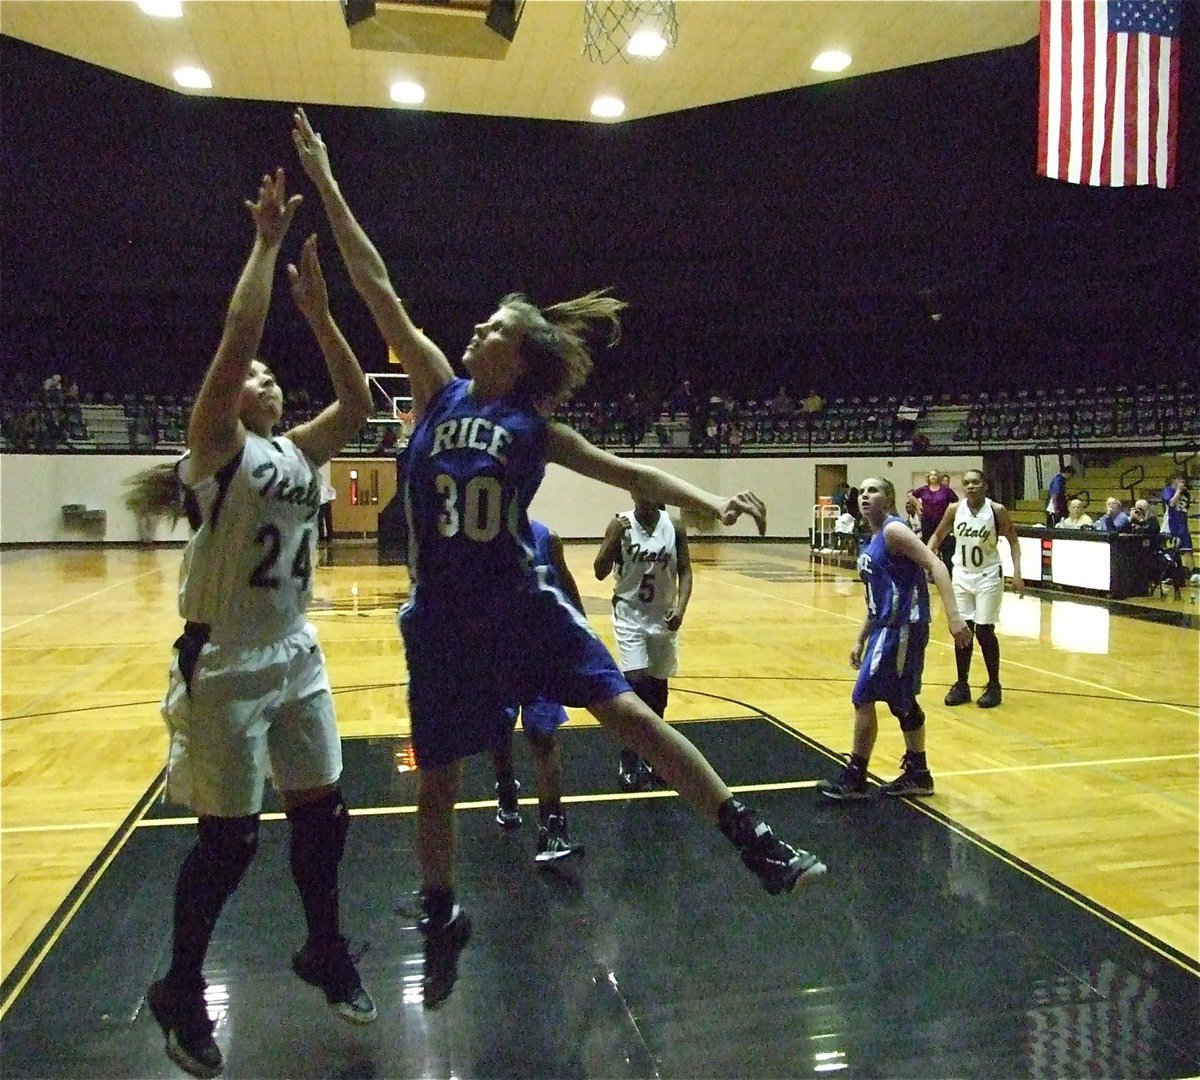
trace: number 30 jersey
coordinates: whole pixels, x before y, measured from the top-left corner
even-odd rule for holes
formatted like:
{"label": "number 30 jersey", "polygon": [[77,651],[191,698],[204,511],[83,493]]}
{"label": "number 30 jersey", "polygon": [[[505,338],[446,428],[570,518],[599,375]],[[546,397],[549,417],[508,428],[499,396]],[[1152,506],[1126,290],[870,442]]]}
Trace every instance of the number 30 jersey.
{"label": "number 30 jersey", "polygon": [[[476,601],[503,596],[515,588],[536,589],[534,542],[527,515],[528,507],[543,478],[547,430],[545,420],[527,403],[515,398],[478,401],[470,392],[470,380],[454,379],[435,394],[413,432],[407,454],[405,505],[409,539],[408,565],[414,588],[410,603],[458,605],[465,597]],[[462,618],[471,619],[470,609],[464,609]]]}
{"label": "number 30 jersey", "polygon": [[632,510],[618,515],[630,525],[622,534],[620,559],[614,567],[614,614],[627,618],[632,617],[647,627],[662,627],[666,613],[675,604],[678,576],[675,528],[668,514],[660,510],[654,528],[645,530]]}
{"label": "number 30 jersey", "polygon": [[214,475],[184,487],[186,512],[193,532],[183,558],[179,580],[179,612],[186,621],[208,624],[212,641],[254,644],[277,640],[303,627],[312,592],[312,572],[316,517],[320,504],[320,477],[315,467],[288,438],[279,436],[268,439],[248,432],[243,450]]}

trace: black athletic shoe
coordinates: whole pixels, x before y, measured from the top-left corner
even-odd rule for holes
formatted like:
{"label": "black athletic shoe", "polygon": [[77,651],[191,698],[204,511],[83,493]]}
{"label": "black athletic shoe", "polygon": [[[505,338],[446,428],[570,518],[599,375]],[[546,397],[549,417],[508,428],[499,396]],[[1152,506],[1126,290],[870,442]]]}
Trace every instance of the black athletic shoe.
{"label": "black athletic shoe", "polygon": [[969,703],[972,699],[970,687],[966,682],[956,681],[951,687],[944,699],[944,704],[951,707]]}
{"label": "black athletic shoe", "polygon": [[622,750],[619,763],[618,782],[621,790],[627,792],[636,792],[648,789],[652,784],[652,775],[646,763],[634,751]]}
{"label": "black athletic shoe", "polygon": [[794,848],[775,837],[770,827],[751,810],[735,798],[729,797],[718,807],[717,824],[722,833],[734,844],[743,862],[760,880],[764,887],[772,895],[806,886],[827,870],[815,855]]}
{"label": "black athletic shoe", "polygon": [[979,708],[993,708],[1001,704],[1002,698],[1001,687],[999,683],[993,682],[989,682],[980,696],[977,703]]}
{"label": "black athletic shoe", "polygon": [[934,795],[934,782],[930,770],[914,768],[910,757],[907,752],[901,759],[901,775],[892,781],[881,786],[880,793],[885,796],[894,797],[921,797]]}
{"label": "black athletic shoe", "polygon": [[750,846],[740,851],[742,861],[759,879],[765,889],[772,895],[804,887],[826,872],[826,867],[814,854],[794,848],[775,837],[767,825],[760,823],[759,830]]}
{"label": "black athletic shoe", "polygon": [[293,970],[301,979],[324,992],[331,1011],[341,1019],[357,1024],[369,1024],[377,1018],[376,1005],[362,984],[355,964],[365,951],[365,947],[352,956],[344,938],[339,937],[333,946],[323,949],[314,949],[309,943],[294,954],[292,961]]}
{"label": "black athletic shoe", "polygon": [[224,1063],[222,1054],[213,1037],[214,1025],[208,1014],[204,994],[205,987],[203,983],[185,990],[174,988],[165,979],[154,982],[149,988],[146,998],[150,1011],[164,1033],[166,1054],[171,1061],[193,1076],[206,1079],[216,1077],[221,1073]]}
{"label": "black athletic shoe", "polygon": [[846,764],[836,781],[823,780],[817,783],[817,789],[824,797],[837,801],[855,801],[869,798],[865,772]]}
{"label": "black athletic shoe", "polygon": [[519,809],[518,794],[520,787],[520,783],[514,779],[509,783],[503,783],[497,782],[496,787],[498,802],[496,821],[503,828],[507,830],[519,828],[522,823],[522,816]]}
{"label": "black athletic shoe", "polygon": [[435,924],[426,913],[418,921],[418,928],[424,937],[423,1005],[427,1009],[435,1009],[448,998],[457,980],[459,955],[471,936],[471,922],[462,908],[455,904],[450,918],[446,923]]}
{"label": "black athletic shoe", "polygon": [[583,852],[583,845],[572,842],[569,836],[565,815],[549,814],[542,821],[539,832],[535,862],[539,864],[551,863]]}

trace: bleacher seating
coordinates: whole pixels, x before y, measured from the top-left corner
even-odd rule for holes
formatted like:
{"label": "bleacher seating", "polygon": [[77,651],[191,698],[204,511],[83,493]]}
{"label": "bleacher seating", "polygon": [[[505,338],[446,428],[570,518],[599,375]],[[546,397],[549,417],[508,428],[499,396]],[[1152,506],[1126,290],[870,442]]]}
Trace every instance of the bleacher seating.
{"label": "bleacher seating", "polygon": [[[1188,385],[1147,385],[983,393],[974,401],[957,401],[950,395],[831,397],[817,413],[777,412],[767,400],[730,401],[715,396],[687,412],[657,411],[643,402],[572,402],[555,414],[597,444],[621,452],[644,454],[786,454],[832,448],[840,454],[886,449],[900,453],[1024,448],[1030,452],[1069,451],[1103,447],[1167,451],[1200,449],[1200,395]],[[0,402],[0,450],[105,452],[183,448],[192,398],[173,394],[130,393],[91,404],[38,397]],[[284,428],[315,416],[323,405],[301,392],[286,402]],[[379,445],[379,426],[391,417],[379,417],[351,443],[350,453],[371,453]]]}

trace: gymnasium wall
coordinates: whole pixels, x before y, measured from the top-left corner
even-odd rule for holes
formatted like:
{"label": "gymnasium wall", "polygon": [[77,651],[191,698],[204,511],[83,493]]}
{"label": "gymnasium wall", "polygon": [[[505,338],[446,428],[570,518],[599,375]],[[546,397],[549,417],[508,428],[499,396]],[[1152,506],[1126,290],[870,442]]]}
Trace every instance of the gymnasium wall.
{"label": "gymnasium wall", "polygon": [[[139,538],[137,522],[123,504],[125,478],[166,458],[148,455],[4,455],[0,457],[0,543],[136,542]],[[768,504],[768,537],[808,539],[814,502],[816,466],[845,463],[851,484],[869,475],[882,474],[904,490],[932,466],[959,475],[964,468],[980,466],[979,455],[940,457],[850,458],[846,457],[638,459],[659,466],[699,486],[728,495],[744,489],[754,489]],[[631,501],[620,492],[578,476],[551,465],[531,511],[566,538],[601,536],[612,514],[629,506]],[[64,504],[81,504],[107,513],[103,529],[68,527],[61,509]],[[180,522],[173,531],[161,523],[154,537],[158,540],[186,540],[186,525]],[[734,536],[756,536],[753,524],[745,520],[727,532]]]}

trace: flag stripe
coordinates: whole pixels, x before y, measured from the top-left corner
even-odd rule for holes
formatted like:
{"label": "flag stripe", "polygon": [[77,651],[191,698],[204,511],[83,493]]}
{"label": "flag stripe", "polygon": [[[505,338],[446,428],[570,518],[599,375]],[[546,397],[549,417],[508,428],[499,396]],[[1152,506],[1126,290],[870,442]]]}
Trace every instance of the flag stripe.
{"label": "flag stripe", "polygon": [[[1080,51],[1086,60],[1083,64],[1083,73],[1080,99],[1079,135],[1080,143],[1078,164],[1071,172],[1071,180],[1076,183],[1085,182],[1085,173],[1091,173],[1094,147],[1096,142],[1094,101],[1096,94],[1097,73],[1094,69],[1098,59],[1096,45],[1097,35],[1104,33],[1103,28],[1097,28],[1095,18],[1088,18],[1086,10],[1080,21]],[[1103,132],[1098,135],[1102,144]]]}
{"label": "flag stripe", "polygon": [[1164,79],[1167,89],[1166,98],[1168,102],[1164,144],[1160,156],[1165,164],[1162,170],[1163,181],[1160,186],[1169,187],[1174,186],[1176,178],[1176,148],[1178,144],[1178,96],[1180,65],[1180,43],[1178,38],[1171,38],[1164,61],[1166,68],[1165,78],[1160,72],[1160,78]]}

